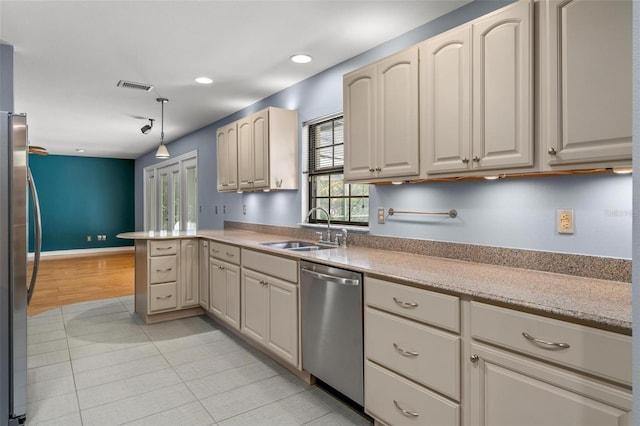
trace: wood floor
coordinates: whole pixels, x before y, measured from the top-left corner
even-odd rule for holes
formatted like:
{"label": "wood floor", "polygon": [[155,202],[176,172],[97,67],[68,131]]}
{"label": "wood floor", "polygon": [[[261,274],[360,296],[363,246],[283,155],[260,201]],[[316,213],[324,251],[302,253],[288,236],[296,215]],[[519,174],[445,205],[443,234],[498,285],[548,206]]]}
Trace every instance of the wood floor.
{"label": "wood floor", "polygon": [[[35,291],[28,309],[28,315],[35,315],[53,308],[78,302],[130,295],[134,294],[134,251],[103,254],[95,254],[84,256],[66,256],[42,257]],[[31,275],[31,262],[29,262],[29,279]]]}

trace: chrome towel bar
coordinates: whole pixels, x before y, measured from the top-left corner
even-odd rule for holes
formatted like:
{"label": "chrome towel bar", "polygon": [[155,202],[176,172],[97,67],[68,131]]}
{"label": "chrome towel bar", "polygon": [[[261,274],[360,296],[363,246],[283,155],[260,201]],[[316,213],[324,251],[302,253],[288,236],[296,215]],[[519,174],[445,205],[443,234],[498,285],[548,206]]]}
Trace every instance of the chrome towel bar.
{"label": "chrome towel bar", "polygon": [[458,214],[456,210],[454,209],[451,210],[447,212],[432,212],[410,211],[406,211],[396,210],[392,208],[389,208],[388,213],[389,216],[393,216],[395,214],[413,214],[436,215],[447,215],[451,218],[456,218]]}

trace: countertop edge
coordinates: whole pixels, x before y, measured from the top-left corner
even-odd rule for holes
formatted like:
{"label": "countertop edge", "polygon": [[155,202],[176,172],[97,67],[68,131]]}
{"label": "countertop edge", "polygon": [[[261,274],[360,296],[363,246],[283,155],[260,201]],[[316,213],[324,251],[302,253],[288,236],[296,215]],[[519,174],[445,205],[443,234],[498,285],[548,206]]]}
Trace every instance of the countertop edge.
{"label": "countertop edge", "polygon": [[[385,253],[390,257],[398,254],[426,264],[452,265],[461,269],[486,269],[489,273],[503,273],[512,277],[525,275],[529,278],[546,278],[555,281],[570,281],[578,285],[581,281],[590,284],[589,291],[595,286],[611,286],[602,292],[609,294],[614,290],[623,290],[619,286],[627,286],[629,294],[628,303],[628,315],[620,315],[629,319],[608,316],[598,312],[596,308],[589,312],[577,309],[572,309],[524,297],[516,297],[512,294],[501,294],[482,285],[479,279],[477,285],[465,285],[473,282],[473,278],[468,276],[457,277],[442,275],[446,279],[438,280],[418,277],[415,273],[405,275],[390,271],[393,265],[380,265],[375,269],[365,261],[345,260],[347,253],[344,248],[339,248],[312,252],[297,252],[268,247],[260,243],[266,242],[291,240],[281,235],[268,234],[242,230],[202,230],[204,231],[170,232],[163,233],[153,232],[132,232],[117,234],[118,238],[138,240],[157,240],[203,238],[287,257],[315,262],[352,270],[394,281],[409,282],[425,289],[443,292],[463,297],[475,298],[573,322],[630,335],[632,330],[630,284],[623,282],[601,280],[501,266],[482,264],[461,260],[456,260],[396,252],[387,252],[383,250],[355,246],[348,249],[350,253],[358,252],[358,260],[369,255],[383,257]],[[536,292],[536,288],[526,288],[530,294]],[[601,299],[592,301],[594,306],[598,306]],[[538,291],[549,290],[541,285]]]}

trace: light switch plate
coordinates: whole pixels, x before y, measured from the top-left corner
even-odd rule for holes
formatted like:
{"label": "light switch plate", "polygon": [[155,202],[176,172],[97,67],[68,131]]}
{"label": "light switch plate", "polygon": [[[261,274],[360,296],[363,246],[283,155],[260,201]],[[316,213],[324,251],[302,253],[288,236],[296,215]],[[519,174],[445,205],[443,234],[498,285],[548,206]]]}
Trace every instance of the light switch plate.
{"label": "light switch plate", "polygon": [[557,231],[560,234],[574,234],[574,229],[575,215],[573,209],[558,209],[556,217]]}
{"label": "light switch plate", "polygon": [[384,208],[378,208],[378,223],[380,224],[384,224],[385,222]]}

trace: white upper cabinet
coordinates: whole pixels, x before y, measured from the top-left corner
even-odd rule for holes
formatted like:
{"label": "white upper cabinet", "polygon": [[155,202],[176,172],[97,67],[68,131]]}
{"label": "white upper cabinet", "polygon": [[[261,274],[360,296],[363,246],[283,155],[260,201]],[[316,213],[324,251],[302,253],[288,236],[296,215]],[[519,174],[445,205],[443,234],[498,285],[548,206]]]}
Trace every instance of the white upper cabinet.
{"label": "white upper cabinet", "polygon": [[343,84],[345,125],[345,179],[349,181],[378,181],[393,177],[417,177],[419,172],[418,109],[418,48],[416,46],[345,75]]}
{"label": "white upper cabinet", "polygon": [[217,187],[218,191],[224,191],[237,190],[238,177],[237,148],[238,144],[237,133],[237,124],[235,122],[217,130]]}
{"label": "white upper cabinet", "polygon": [[471,147],[471,26],[465,26],[432,38],[420,45],[420,125],[422,177],[426,177],[430,173],[464,171],[470,169]]}
{"label": "white upper cabinet", "polygon": [[269,166],[269,147],[268,143],[269,127],[268,110],[264,110],[253,114],[238,122],[239,134],[239,185],[241,189],[264,188],[268,186]]}
{"label": "white upper cabinet", "polygon": [[473,24],[473,156],[471,160],[473,168],[492,169],[524,167],[533,165],[533,99],[532,44],[533,40],[532,11],[533,3],[521,1]]}
{"label": "white upper cabinet", "polygon": [[[237,148],[237,159],[218,155],[218,191],[233,191],[240,190],[247,191],[279,189],[298,189],[298,123],[297,112],[293,111],[270,107],[230,124],[236,126]],[[230,169],[237,166],[237,179],[233,185],[230,181],[225,188],[219,184],[224,182],[225,170]],[[233,139],[227,131],[222,140],[230,146]],[[226,127],[218,130],[218,152],[220,152],[221,133]]]}
{"label": "white upper cabinet", "polygon": [[545,162],[556,168],[579,168],[581,163],[595,163],[620,162],[630,164],[632,147],[631,137],[632,133],[632,0],[603,0],[599,1],[577,0],[549,0],[541,4],[542,114],[543,125],[542,140]]}
{"label": "white upper cabinet", "polygon": [[344,173],[347,180],[367,179],[374,175],[375,169],[375,158],[374,145],[376,116],[375,100],[376,90],[375,65],[370,65],[345,76],[343,93],[344,97],[345,136],[345,152]]}

